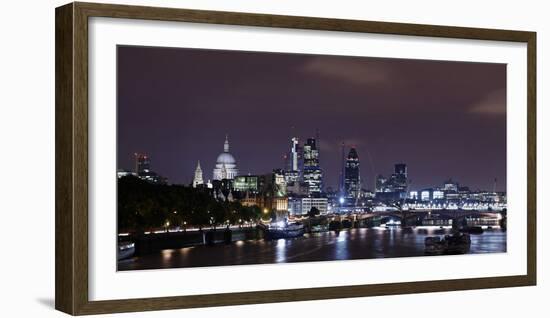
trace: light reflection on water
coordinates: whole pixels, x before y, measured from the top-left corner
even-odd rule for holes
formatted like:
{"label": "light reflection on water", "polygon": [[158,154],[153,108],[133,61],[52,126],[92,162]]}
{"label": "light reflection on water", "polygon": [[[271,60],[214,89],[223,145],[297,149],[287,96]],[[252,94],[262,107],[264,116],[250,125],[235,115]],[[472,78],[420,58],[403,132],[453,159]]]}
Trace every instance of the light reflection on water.
{"label": "light reflection on water", "polygon": [[276,243],[276,262],[278,263],[287,261],[286,260],[286,247],[285,249],[286,244],[286,240],[284,239],[278,239]]}
{"label": "light reflection on water", "polygon": [[161,251],[163,262],[170,262],[174,253],[174,250],[170,249],[166,249],[166,250]]}
{"label": "light reflection on water", "polygon": [[[307,234],[300,238],[269,241],[264,240],[238,241],[228,245],[221,244],[213,246],[198,246],[172,250],[164,250],[158,253],[134,258],[130,261],[119,262],[119,270],[207,266],[256,264],[357,259],[417,256],[424,256],[424,241],[427,236],[450,234],[451,229],[427,228],[403,229],[398,227],[390,228],[376,227],[341,231],[338,236],[333,232]],[[470,253],[487,253],[506,252],[506,232],[496,229],[492,229],[478,235],[472,234]]]}
{"label": "light reflection on water", "polygon": [[335,252],[334,259],[339,260],[343,260],[347,259],[348,253],[349,255],[348,248],[348,244],[347,244],[352,238],[349,231],[343,231],[341,232],[340,232],[337,238],[337,245],[334,249]]}

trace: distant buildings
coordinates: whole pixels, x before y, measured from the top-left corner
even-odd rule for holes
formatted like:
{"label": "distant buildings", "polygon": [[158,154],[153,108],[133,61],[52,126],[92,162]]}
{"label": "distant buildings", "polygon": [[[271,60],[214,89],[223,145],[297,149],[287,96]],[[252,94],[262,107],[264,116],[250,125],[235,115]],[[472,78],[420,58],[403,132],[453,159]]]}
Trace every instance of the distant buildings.
{"label": "distant buildings", "polygon": [[134,156],[135,162],[134,167],[135,171],[119,170],[117,172],[117,177],[119,178],[129,176],[134,176],[151,183],[160,184],[166,184],[166,178],[162,177],[155,172],[151,170],[151,163],[150,158],[147,154],[139,153],[135,153]]}
{"label": "distant buildings", "polygon": [[345,148],[345,144],[346,143],[342,142],[341,147],[341,167],[339,185],[338,189],[339,191],[340,198],[344,198],[345,196],[345,171],[346,161]]}
{"label": "distant buildings", "polygon": [[308,212],[314,207],[318,209],[321,215],[327,214],[328,208],[328,198],[310,197],[288,197],[288,211],[290,215],[297,216],[307,215]]}
{"label": "distant buildings", "polygon": [[233,183],[233,188],[235,191],[244,192],[249,192],[255,194],[259,193],[259,176],[254,176],[251,175],[247,176],[238,176],[234,178]]}
{"label": "distant buildings", "polygon": [[359,197],[361,192],[360,164],[359,157],[355,148],[353,146],[349,151],[345,164],[344,175],[344,194],[346,199],[351,203],[355,203]]}
{"label": "distant buildings", "polygon": [[408,186],[408,178],[407,165],[403,163],[399,163],[394,165],[394,172],[391,176],[390,180],[394,191],[400,193],[400,198],[405,198]]}
{"label": "distant buildings", "polygon": [[[375,192],[361,188],[365,183],[361,176],[360,159],[356,148],[342,144],[342,166],[340,183],[337,189],[323,186],[323,171],[320,164],[319,138],[308,138],[302,146],[297,137],[291,138],[289,150],[285,156],[285,169],[274,169],[270,173],[254,175],[240,175],[235,158],[229,151],[229,141],[226,135],[222,154],[218,155],[213,172],[213,180],[205,182],[201,165],[198,160],[194,173],[192,187],[205,191],[220,201],[237,201],[246,206],[258,206],[266,213],[274,213],[280,216],[299,216],[306,215],[315,207],[321,214],[374,212],[394,209],[450,209],[478,209],[501,210],[506,209],[506,194],[486,191],[472,191],[449,178],[439,186],[415,190],[408,189],[410,184],[408,166],[404,163],[398,163],[393,166],[393,173],[388,176],[378,175],[375,180]],[[166,179],[151,170],[151,161],[148,155],[135,153],[135,171],[117,170],[117,177],[134,176],[152,183],[165,183]]]}
{"label": "distant buildings", "polygon": [[391,201],[403,199],[406,199],[408,195],[407,191],[408,189],[408,169],[406,164],[402,163],[394,164],[394,173],[388,178],[381,175],[378,175],[376,179],[376,187],[375,192],[376,199],[383,201]]}
{"label": "distant buildings", "polygon": [[232,180],[227,180],[231,185],[231,193],[232,199],[237,200],[246,206],[251,206],[256,205],[263,209],[283,214],[288,211],[288,200],[286,195],[286,191],[284,177],[281,170],[276,169],[271,173],[260,175],[237,176]]}
{"label": "distant buildings", "polygon": [[302,154],[302,149],[299,144],[299,140],[296,136],[291,139],[291,146],[290,150],[286,156],[286,168],[284,174],[285,180],[287,184],[294,182],[300,182],[302,176],[301,173],[303,165],[302,157],[303,153]]}
{"label": "distant buildings", "polygon": [[[215,166],[213,170],[213,180],[210,186],[206,187],[216,199],[223,201],[237,201],[246,206],[257,206],[268,211],[279,212],[287,212],[288,206],[288,201],[286,195],[287,188],[286,187],[285,172],[281,169],[276,169],[271,173],[260,175],[239,175],[235,158],[229,151],[229,141],[227,135],[224,145],[224,150],[217,158]],[[195,173],[195,177],[193,183],[199,185],[202,181],[202,170],[198,164]],[[295,153],[293,166],[299,170],[298,158],[302,155],[298,152],[297,142],[294,146]]]}
{"label": "distant buildings", "polygon": [[122,169],[118,169],[117,172],[117,177],[120,178],[124,177],[133,176],[137,177],[137,174],[135,172]]}
{"label": "distant buildings", "polygon": [[147,154],[137,153],[134,154],[135,160],[135,172],[139,174],[143,174],[151,172],[150,171],[150,159]]}
{"label": "distant buildings", "polygon": [[287,187],[284,175],[284,171],[281,169],[274,169],[273,171],[273,175],[274,183],[276,188],[276,192],[275,195],[281,197],[286,195],[287,193]]}
{"label": "distant buildings", "polygon": [[290,195],[302,197],[303,196],[313,196],[318,197],[322,196],[323,188],[323,173],[321,168],[319,159],[320,155],[318,139],[314,138],[308,138],[304,144],[300,145],[298,137],[292,137],[289,152],[285,155],[286,163],[286,170],[279,170],[284,179],[286,191]]}
{"label": "distant buildings", "polygon": [[501,211],[506,209],[506,194],[492,191],[471,191],[468,187],[460,186],[458,182],[448,179],[440,187],[436,187],[410,191],[404,206],[407,209],[428,209],[437,210],[441,209],[454,210],[458,209],[467,210],[488,210]]}
{"label": "distant buildings", "polygon": [[313,207],[326,214],[327,209],[327,198],[323,196],[323,174],[320,166],[319,155],[318,139],[309,137],[302,146],[297,137],[292,137],[290,141],[290,148],[286,156],[285,169],[274,169],[270,174],[260,175],[236,176],[232,181],[233,197],[245,205],[257,205],[263,209],[285,214],[289,213],[299,215],[306,213]]}
{"label": "distant buildings", "polygon": [[[233,191],[233,180],[227,179],[220,180],[213,180],[211,189],[208,186],[206,191],[210,191],[213,197],[221,201],[226,201],[230,202],[234,200]],[[203,186],[203,191],[205,189]]]}
{"label": "distant buildings", "polygon": [[449,180],[446,180],[443,186],[443,190],[447,192],[458,192],[458,183],[455,182],[451,179],[447,179]]}
{"label": "distant buildings", "polygon": [[382,175],[378,175],[376,178],[376,185],[375,189],[376,193],[385,192],[391,192],[392,190],[390,186],[389,187],[388,179]]}
{"label": "distant buildings", "polygon": [[309,188],[309,192],[311,195],[318,196],[321,194],[322,188],[322,172],[319,163],[319,151],[316,143],[316,139],[312,138],[308,138],[306,142],[303,147],[303,182],[307,183]]}
{"label": "distant buildings", "polygon": [[288,195],[301,197],[310,196],[310,188],[308,184],[304,182],[296,181],[298,182],[293,182],[286,184],[286,188]]}

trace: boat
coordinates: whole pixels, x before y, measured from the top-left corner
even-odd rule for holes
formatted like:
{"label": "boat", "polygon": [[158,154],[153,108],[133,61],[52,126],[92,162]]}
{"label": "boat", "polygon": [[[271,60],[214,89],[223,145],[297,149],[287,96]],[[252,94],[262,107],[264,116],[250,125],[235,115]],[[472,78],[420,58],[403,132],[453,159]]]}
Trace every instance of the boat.
{"label": "boat", "polygon": [[401,222],[402,221],[395,221],[392,219],[389,220],[389,221],[384,224],[383,225],[388,228],[391,227],[400,227],[402,225]]}
{"label": "boat", "polygon": [[135,252],[135,243],[131,242],[119,242],[118,244],[117,259],[118,261],[129,258],[133,256]]}
{"label": "boat", "polygon": [[315,225],[311,227],[311,233],[315,233],[328,232],[329,230],[329,226],[327,225]]}
{"label": "boat", "polygon": [[459,230],[464,233],[475,234],[482,234],[484,231],[482,227],[480,226],[473,226],[469,227],[464,227]]}
{"label": "boat", "polygon": [[434,234],[439,235],[445,234],[446,233],[446,229],[444,227],[440,226],[439,228],[434,231]]}
{"label": "boat", "polygon": [[469,252],[470,247],[471,243],[470,234],[460,232],[456,232],[451,235],[446,235],[443,237],[438,236],[426,237],[425,240],[425,254],[430,255],[441,255],[460,254],[464,254]]}
{"label": "boat", "polygon": [[285,221],[281,221],[272,223],[267,224],[262,224],[261,228],[265,231],[265,237],[268,239],[279,239],[294,238],[303,236],[305,231],[304,226],[301,222],[288,223]]}

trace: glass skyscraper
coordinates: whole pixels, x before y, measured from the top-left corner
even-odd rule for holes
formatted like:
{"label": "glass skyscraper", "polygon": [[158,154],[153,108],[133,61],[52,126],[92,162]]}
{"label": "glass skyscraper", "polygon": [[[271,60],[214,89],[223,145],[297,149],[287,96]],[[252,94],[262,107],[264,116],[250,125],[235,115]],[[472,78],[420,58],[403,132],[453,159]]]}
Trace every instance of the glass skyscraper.
{"label": "glass skyscraper", "polygon": [[345,173],[344,184],[345,194],[346,198],[351,199],[358,199],[361,188],[360,171],[360,163],[358,155],[356,149],[352,147],[349,152],[346,160],[345,167]]}
{"label": "glass skyscraper", "polygon": [[310,194],[317,195],[321,193],[322,189],[322,172],[319,163],[319,152],[318,147],[316,143],[316,139],[312,138],[308,138],[306,142],[303,147],[303,181],[308,184]]}

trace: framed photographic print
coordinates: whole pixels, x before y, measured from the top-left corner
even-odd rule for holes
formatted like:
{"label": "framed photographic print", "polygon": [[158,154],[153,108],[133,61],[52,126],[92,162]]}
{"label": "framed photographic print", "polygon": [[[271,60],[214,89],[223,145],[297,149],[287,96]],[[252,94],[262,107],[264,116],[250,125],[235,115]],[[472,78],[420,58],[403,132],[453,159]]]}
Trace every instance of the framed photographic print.
{"label": "framed photographic print", "polygon": [[536,281],[536,100],[536,34],[532,32],[317,18],[83,3],[71,3],[56,9],[56,309],[75,315],[336,298],[534,285]]}

